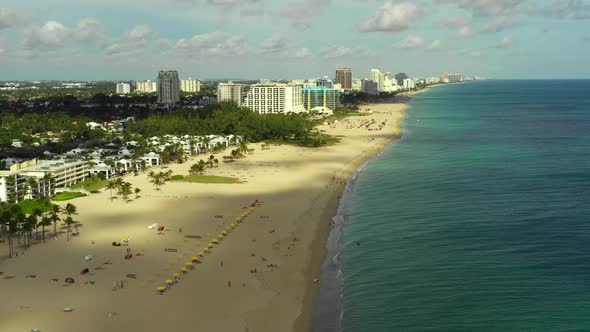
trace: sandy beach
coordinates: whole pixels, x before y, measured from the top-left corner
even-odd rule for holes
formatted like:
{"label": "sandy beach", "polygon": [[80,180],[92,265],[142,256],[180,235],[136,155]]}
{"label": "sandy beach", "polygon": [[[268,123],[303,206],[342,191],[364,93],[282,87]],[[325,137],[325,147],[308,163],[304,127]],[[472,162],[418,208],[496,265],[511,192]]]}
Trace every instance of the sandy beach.
{"label": "sandy beach", "polygon": [[[108,190],[71,201],[78,207],[79,235],[67,241],[64,233],[43,243],[39,241],[17,258],[6,259],[8,251],[5,243],[0,243],[0,332],[27,331],[37,327],[41,332],[104,331],[310,331],[313,297],[320,287],[313,280],[319,279],[320,266],[324,256],[324,245],[346,180],[361,164],[401,135],[400,125],[406,104],[398,103],[363,105],[360,110],[371,111],[362,116],[348,118],[333,125],[323,125],[317,129],[342,139],[337,145],[317,149],[282,145],[263,150],[260,144],[250,144],[254,152],[235,162],[206,170],[207,175],[234,176],[245,182],[238,184],[204,184],[169,182],[158,191],[149,183],[147,174],[125,176],[126,180],[142,190],[139,198],[125,203],[122,198],[112,199]],[[232,230],[194,268],[180,277],[180,281],[163,295],[156,293],[156,287],[161,286],[225,229],[257,199],[259,203],[253,212]],[[205,155],[182,164],[166,166],[176,174],[187,175],[190,166]],[[129,237],[129,247],[114,247],[111,243]],[[167,228],[161,234],[147,227],[155,222]],[[65,277],[73,277],[76,283],[65,286]],[[125,260],[127,249],[138,256]],[[123,288],[114,289],[115,282],[123,282]],[[87,267],[90,274],[79,274]],[[85,255],[93,255],[92,260],[85,260]],[[72,308],[72,312],[63,312],[66,307]]]}

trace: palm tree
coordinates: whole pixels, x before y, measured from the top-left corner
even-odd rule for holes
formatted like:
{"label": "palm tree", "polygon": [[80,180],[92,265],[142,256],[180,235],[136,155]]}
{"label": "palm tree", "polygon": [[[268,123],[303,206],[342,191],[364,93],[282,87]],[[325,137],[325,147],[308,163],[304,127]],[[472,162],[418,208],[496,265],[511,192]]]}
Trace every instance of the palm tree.
{"label": "palm tree", "polygon": [[50,218],[46,216],[43,216],[39,224],[42,228],[42,238],[44,243],[45,241],[45,228],[46,226],[50,226],[52,222]]}
{"label": "palm tree", "polygon": [[139,188],[135,188],[134,191],[136,199],[139,198],[139,194],[141,191],[141,189]]}
{"label": "palm tree", "polygon": [[37,225],[37,218],[35,215],[31,214],[31,215],[27,216],[24,221],[22,225],[22,229],[24,238],[25,245],[28,247],[32,246],[31,245],[32,235],[33,230],[35,230]]}
{"label": "palm tree", "polygon": [[121,194],[128,203],[128,197],[132,192],[132,188],[131,183],[125,182],[124,181],[120,188],[120,192]]}
{"label": "palm tree", "polygon": [[[36,217],[34,218],[38,218],[42,216],[43,215],[43,211],[41,209],[37,208],[32,211],[32,215]],[[38,241],[38,232],[36,232],[36,238]],[[38,228],[40,225],[39,226],[36,222],[35,228]]]}
{"label": "palm tree", "polygon": [[215,167],[219,167],[219,161],[216,157],[214,160]]}
{"label": "palm tree", "polygon": [[67,237],[67,241],[69,241],[69,238],[71,230],[71,225],[75,224],[75,222],[71,216],[68,216],[64,221],[65,225],[66,223]]}
{"label": "palm tree", "polygon": [[77,214],[77,210],[76,206],[68,202],[64,209],[65,214],[69,217],[70,217],[75,214]]}
{"label": "palm tree", "polygon": [[113,181],[109,181],[107,184],[106,188],[110,191],[111,198],[113,198],[113,195],[112,190],[117,188],[117,184]]}
{"label": "palm tree", "polygon": [[51,208],[51,212],[50,217],[49,217],[54,226],[54,231],[53,229],[54,236],[57,236],[57,223],[61,220],[59,217],[59,213],[61,213],[62,208],[58,205],[53,205]]}

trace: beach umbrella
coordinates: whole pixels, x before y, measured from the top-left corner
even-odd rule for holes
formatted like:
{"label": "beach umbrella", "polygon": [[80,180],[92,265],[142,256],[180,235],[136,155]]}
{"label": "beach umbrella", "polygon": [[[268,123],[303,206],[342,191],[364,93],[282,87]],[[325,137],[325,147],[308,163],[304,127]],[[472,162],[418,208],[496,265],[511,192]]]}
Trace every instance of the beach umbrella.
{"label": "beach umbrella", "polygon": [[170,279],[166,279],[168,280],[165,280],[165,283],[170,286],[171,285],[174,283],[174,280]]}
{"label": "beach umbrella", "polygon": [[213,239],[212,242],[214,244],[218,244],[219,242],[217,239]]}
{"label": "beach umbrella", "polygon": [[128,242],[128,238],[126,237],[122,237],[121,240],[123,242]]}
{"label": "beach umbrella", "polygon": [[204,252],[208,253],[209,251],[209,247],[205,247],[204,249],[203,247]]}
{"label": "beach umbrella", "polygon": [[222,233],[224,236],[228,234],[227,229],[226,227],[226,231],[225,229]]}
{"label": "beach umbrella", "polygon": [[186,261],[185,266],[189,267],[192,267],[193,266],[193,262],[187,262]]}
{"label": "beach umbrella", "polygon": [[203,252],[199,252],[198,255],[200,257],[204,257],[205,253]]}
{"label": "beach umbrella", "polygon": [[208,246],[209,248],[213,248],[213,243],[209,243]]}
{"label": "beach umbrella", "polygon": [[164,286],[160,286],[156,288],[158,289],[157,290],[160,295],[164,294],[164,292],[165,292],[167,288]]}
{"label": "beach umbrella", "polygon": [[192,258],[193,263],[194,262],[198,262],[199,260],[199,258],[195,256],[193,257]]}
{"label": "beach umbrella", "polygon": [[232,228],[236,226],[236,224],[235,223],[231,223],[230,226],[231,228],[232,226]]}
{"label": "beach umbrella", "polygon": [[173,274],[174,280],[178,281],[177,280],[181,277],[181,274],[179,273],[175,273]]}
{"label": "beach umbrella", "polygon": [[224,236],[223,233],[219,235],[218,234],[218,239],[221,240],[222,240]]}
{"label": "beach umbrella", "polygon": [[189,270],[185,267],[183,267],[180,269],[182,273],[187,273],[188,271]]}

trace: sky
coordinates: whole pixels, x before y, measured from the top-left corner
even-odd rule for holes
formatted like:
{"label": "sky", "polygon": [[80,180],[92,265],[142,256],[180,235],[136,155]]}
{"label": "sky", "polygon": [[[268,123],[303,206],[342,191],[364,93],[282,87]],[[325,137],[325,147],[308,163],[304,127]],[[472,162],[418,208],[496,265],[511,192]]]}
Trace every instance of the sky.
{"label": "sky", "polygon": [[351,67],[356,78],[368,77],[371,68],[393,73],[405,72],[414,77],[439,76],[443,71],[503,79],[590,78],[590,0],[426,0],[408,1],[386,0],[147,0],[137,1],[103,0],[26,0],[0,2],[0,80],[121,80],[154,79],[159,70],[178,69],[181,78],[212,79],[304,79],[325,76],[333,77],[336,67]]}

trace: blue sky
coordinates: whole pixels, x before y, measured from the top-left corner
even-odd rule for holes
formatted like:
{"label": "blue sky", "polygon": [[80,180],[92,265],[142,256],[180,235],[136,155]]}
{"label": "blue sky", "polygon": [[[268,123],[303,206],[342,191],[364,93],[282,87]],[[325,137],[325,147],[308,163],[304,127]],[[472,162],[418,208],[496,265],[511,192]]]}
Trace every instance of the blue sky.
{"label": "blue sky", "polygon": [[586,0],[430,0],[408,1],[386,0],[145,0],[139,1],[101,0],[25,0],[0,3],[0,80],[58,79],[87,80],[153,79],[159,69],[178,69],[181,76],[201,79],[242,78],[302,79],[326,75],[333,76],[336,68],[342,66],[352,67],[355,77],[368,77],[371,67],[391,72],[406,72],[413,76],[439,75],[444,71],[500,78],[590,78],[590,2]]}

